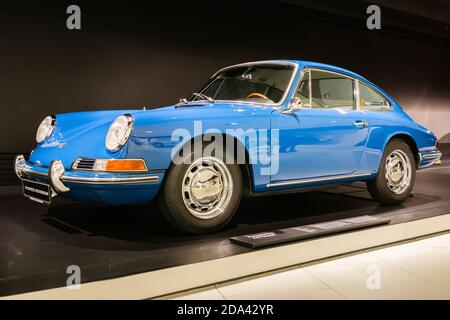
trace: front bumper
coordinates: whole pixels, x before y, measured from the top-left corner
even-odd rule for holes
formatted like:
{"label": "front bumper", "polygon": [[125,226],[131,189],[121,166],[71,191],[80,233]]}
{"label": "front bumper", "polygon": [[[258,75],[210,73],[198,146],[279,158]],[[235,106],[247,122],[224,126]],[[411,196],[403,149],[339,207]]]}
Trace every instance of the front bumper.
{"label": "front bumper", "polygon": [[[33,164],[18,156],[15,165],[15,171],[20,179],[26,179],[38,182],[50,184],[54,190],[56,194],[76,200],[81,200],[85,201],[109,204],[130,204],[145,203],[151,201],[156,195],[159,190],[162,180],[164,176],[164,172],[126,173],[116,173],[89,171],[67,170],[59,177],[52,177],[52,172],[49,168],[40,166]],[[54,179],[57,179],[67,188],[65,192],[55,187]]]}
{"label": "front bumper", "polygon": [[419,150],[419,164],[418,168],[420,169],[429,167],[437,163],[440,159],[442,155],[442,154],[438,149],[434,148],[426,148]]}

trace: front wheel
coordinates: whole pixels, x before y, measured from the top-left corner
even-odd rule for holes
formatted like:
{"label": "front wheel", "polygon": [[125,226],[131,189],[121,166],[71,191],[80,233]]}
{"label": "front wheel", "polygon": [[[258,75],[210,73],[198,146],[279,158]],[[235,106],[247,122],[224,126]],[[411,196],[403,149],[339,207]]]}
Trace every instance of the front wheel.
{"label": "front wheel", "polygon": [[220,159],[212,156],[196,159],[190,164],[174,164],[169,171],[158,201],[162,212],[168,222],[177,229],[186,232],[196,234],[208,233],[221,229],[230,221],[238,207],[241,198],[242,188],[242,177],[239,165],[235,164],[226,164]]}
{"label": "front wheel", "polygon": [[404,141],[396,139],[390,142],[387,146],[384,152],[378,172],[377,176],[374,180],[367,181],[367,185],[369,192],[373,198],[383,204],[390,205],[395,205],[400,203],[406,199],[410,194],[413,188],[415,178],[416,166],[415,159],[409,146]]}

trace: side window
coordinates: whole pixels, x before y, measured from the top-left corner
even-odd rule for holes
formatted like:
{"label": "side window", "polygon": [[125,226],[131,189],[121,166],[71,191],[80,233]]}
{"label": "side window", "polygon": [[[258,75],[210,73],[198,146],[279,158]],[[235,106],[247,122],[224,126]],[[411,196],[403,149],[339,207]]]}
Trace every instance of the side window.
{"label": "side window", "polygon": [[309,79],[309,75],[310,71],[308,69],[303,75],[295,93],[294,96],[300,98],[303,104],[303,106],[309,108],[310,106],[310,100]]}
{"label": "side window", "polygon": [[390,105],[387,99],[382,95],[363,83],[359,82],[360,107],[360,110],[375,111],[390,111]]}
{"label": "side window", "polygon": [[354,81],[351,79],[334,73],[316,70],[311,70],[311,76],[312,108],[323,108],[328,109],[332,108],[343,109],[354,109]]}

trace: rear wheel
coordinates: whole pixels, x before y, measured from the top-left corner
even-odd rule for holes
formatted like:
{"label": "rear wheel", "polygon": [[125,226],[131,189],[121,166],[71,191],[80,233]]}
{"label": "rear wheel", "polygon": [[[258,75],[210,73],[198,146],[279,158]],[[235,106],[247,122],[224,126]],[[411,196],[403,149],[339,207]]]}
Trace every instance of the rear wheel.
{"label": "rear wheel", "polygon": [[410,194],[413,188],[415,178],[416,166],[415,159],[409,146],[402,140],[395,139],[388,144],[384,152],[376,178],[367,182],[367,185],[369,192],[373,198],[382,203],[388,205],[393,205],[398,204],[405,200]]}
{"label": "rear wheel", "polygon": [[190,164],[174,164],[168,172],[166,180],[159,197],[159,202],[163,215],[170,224],[179,230],[190,233],[198,234],[212,232],[223,228],[232,218],[240,202],[242,190],[242,176],[238,164],[226,164],[220,159],[212,156],[197,158]]}

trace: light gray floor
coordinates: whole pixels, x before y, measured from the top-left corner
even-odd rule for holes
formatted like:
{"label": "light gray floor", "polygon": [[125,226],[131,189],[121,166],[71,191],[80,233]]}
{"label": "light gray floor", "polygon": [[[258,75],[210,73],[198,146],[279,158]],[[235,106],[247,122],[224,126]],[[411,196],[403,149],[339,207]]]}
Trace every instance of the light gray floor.
{"label": "light gray floor", "polygon": [[218,285],[164,297],[164,299],[334,299],[450,299],[450,233],[421,240],[383,248],[307,266],[292,268],[229,282]]}

